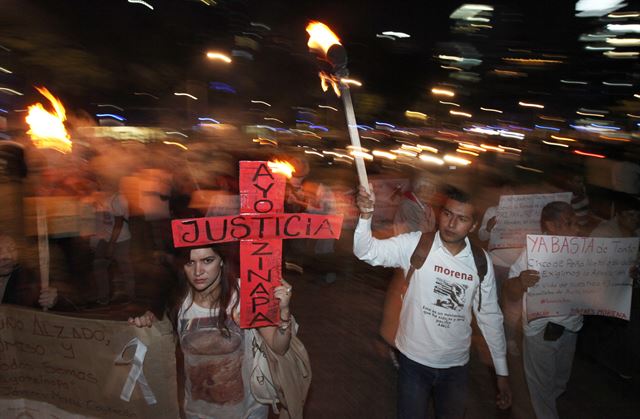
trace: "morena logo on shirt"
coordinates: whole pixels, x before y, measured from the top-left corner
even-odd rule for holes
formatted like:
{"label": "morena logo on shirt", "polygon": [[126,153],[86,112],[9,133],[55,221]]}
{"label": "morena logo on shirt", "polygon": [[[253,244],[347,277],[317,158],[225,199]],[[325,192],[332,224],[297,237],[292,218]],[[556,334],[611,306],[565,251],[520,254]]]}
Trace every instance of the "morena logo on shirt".
{"label": "morena logo on shirt", "polygon": [[473,281],[473,275],[462,272],[455,271],[447,268],[442,267],[438,265],[435,265],[434,268],[435,272],[444,274],[445,275],[450,276],[457,279],[462,279],[466,280]]}

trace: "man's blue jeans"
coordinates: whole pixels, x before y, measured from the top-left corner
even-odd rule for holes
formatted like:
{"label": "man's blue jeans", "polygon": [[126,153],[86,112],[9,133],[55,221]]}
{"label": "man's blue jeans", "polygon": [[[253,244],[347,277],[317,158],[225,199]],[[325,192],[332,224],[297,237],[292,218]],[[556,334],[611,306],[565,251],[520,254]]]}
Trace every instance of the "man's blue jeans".
{"label": "man's blue jeans", "polygon": [[463,417],[467,398],[468,378],[468,365],[441,369],[428,367],[413,361],[400,353],[399,362],[400,366],[398,380],[398,398],[397,413],[398,419],[424,419],[428,417],[429,402],[433,391],[436,419],[458,419]]}

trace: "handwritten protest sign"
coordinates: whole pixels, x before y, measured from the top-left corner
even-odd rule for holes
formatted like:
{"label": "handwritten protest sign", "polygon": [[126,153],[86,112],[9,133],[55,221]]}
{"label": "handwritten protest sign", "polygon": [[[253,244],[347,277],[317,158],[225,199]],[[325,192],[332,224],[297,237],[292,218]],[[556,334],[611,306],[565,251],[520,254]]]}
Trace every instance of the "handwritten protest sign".
{"label": "handwritten protest sign", "polygon": [[337,239],[341,235],[342,215],[321,215],[284,213],[284,203],[286,180],[285,175],[273,172],[267,162],[259,161],[241,161],[240,166],[240,214],[235,216],[211,217],[192,219],[172,220],[173,239],[175,247],[203,246],[207,244],[240,241],[240,271],[241,281],[240,312],[240,327],[248,328],[277,325],[279,320],[278,300],[274,298],[273,288],[279,284],[282,277],[282,239],[312,238],[317,239]]}
{"label": "handwritten protest sign", "polygon": [[598,238],[527,235],[527,250],[528,268],[540,271],[540,280],[536,286],[529,288],[526,295],[527,316],[529,320],[541,317],[578,314],[590,314],[629,319],[632,290],[632,282],[629,272],[638,255],[639,238]]}
{"label": "handwritten protest sign", "polygon": [[24,198],[25,208],[25,225],[27,229],[27,235],[37,235],[36,225],[37,211],[38,206],[44,209],[47,216],[47,229],[50,236],[55,237],[69,237],[87,235],[92,234],[95,229],[95,214],[92,207],[82,202],[78,196],[51,196],[47,197],[28,197]]}
{"label": "handwritten protest sign", "polygon": [[[74,318],[6,305],[0,305],[0,418],[102,417],[121,418],[178,417],[175,347],[172,329],[168,321],[158,322],[151,328],[136,328],[122,322]],[[135,351],[141,354],[142,345],[124,352],[123,362],[115,362],[125,346],[135,338],[147,347],[141,367],[131,360]],[[133,380],[137,377],[148,383],[146,395],[139,380]]]}
{"label": "handwritten protest sign", "polygon": [[502,195],[500,199],[496,217],[497,223],[491,232],[490,241],[488,246],[490,250],[503,248],[521,248],[525,246],[525,238],[527,234],[538,234],[541,232],[540,227],[540,217],[543,207],[550,202],[560,201],[569,203],[571,198],[571,192],[540,194],[516,195]]}

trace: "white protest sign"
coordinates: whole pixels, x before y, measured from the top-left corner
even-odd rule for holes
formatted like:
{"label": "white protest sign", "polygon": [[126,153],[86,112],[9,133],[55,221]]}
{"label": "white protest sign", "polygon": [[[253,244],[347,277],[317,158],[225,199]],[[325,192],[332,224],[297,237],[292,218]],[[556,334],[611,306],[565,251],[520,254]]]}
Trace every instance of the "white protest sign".
{"label": "white protest sign", "polygon": [[490,241],[488,246],[490,250],[503,248],[521,248],[525,246],[525,238],[527,234],[538,234],[541,232],[540,227],[540,218],[543,207],[550,202],[559,201],[570,203],[572,192],[563,192],[561,193],[517,195],[504,195],[500,197],[496,218],[497,223],[491,232]]}
{"label": "white protest sign", "polygon": [[535,286],[528,289],[526,296],[527,317],[529,320],[541,317],[583,314],[608,316],[629,320],[632,289],[632,280],[629,273],[637,257],[640,238],[604,238],[527,235],[527,268],[539,271],[541,280]]}

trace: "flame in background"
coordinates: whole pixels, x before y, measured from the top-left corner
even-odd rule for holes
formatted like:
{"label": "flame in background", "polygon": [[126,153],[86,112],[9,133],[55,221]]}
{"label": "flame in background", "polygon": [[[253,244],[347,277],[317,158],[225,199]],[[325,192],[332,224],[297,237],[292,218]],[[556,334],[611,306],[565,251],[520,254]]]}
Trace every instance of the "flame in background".
{"label": "flame in background", "polygon": [[41,103],[37,103],[28,107],[28,113],[26,120],[30,128],[28,132],[34,144],[38,148],[50,148],[58,151],[62,153],[69,153],[72,149],[72,143],[69,135],[64,125],[66,118],[66,111],[60,100],[55,97],[44,87],[40,88],[36,86],[36,90],[48,99],[55,113],[51,113],[45,109]]}
{"label": "flame in background", "polygon": [[295,170],[294,166],[286,161],[276,160],[274,161],[269,161],[268,166],[272,173],[277,173],[285,175],[287,178],[291,178]]}
{"label": "flame in background", "polygon": [[310,49],[319,50],[323,51],[324,55],[326,56],[328,51],[332,45],[341,45],[340,40],[334,32],[326,25],[320,22],[312,21],[307,25],[306,30],[309,35],[309,40],[307,44]]}

